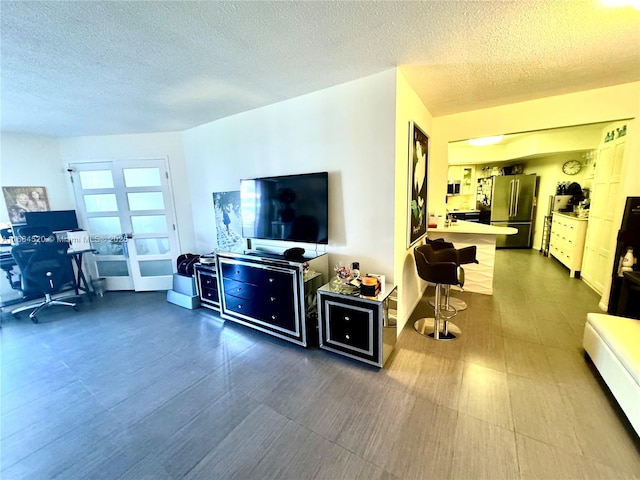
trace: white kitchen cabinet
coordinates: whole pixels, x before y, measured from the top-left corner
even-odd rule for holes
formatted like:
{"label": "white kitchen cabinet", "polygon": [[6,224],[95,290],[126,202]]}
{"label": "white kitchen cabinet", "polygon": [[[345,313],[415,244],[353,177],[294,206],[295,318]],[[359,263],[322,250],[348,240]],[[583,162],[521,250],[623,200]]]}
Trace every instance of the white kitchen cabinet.
{"label": "white kitchen cabinet", "polygon": [[461,184],[461,194],[471,195],[475,195],[476,191],[476,185],[475,168],[473,165],[461,166],[462,173]]}
{"label": "white kitchen cabinet", "polygon": [[455,182],[460,184],[460,194],[467,195],[475,195],[476,191],[476,184],[475,165],[450,165],[448,168],[448,183]]}
{"label": "white kitchen cabinet", "polygon": [[549,248],[549,253],[567,267],[570,271],[570,276],[579,278],[582,265],[583,254],[588,223],[588,219],[554,212],[552,220],[551,234]]}
{"label": "white kitchen cabinet", "polygon": [[462,179],[462,167],[459,165],[451,165],[449,166],[448,167],[448,181],[461,181]]}

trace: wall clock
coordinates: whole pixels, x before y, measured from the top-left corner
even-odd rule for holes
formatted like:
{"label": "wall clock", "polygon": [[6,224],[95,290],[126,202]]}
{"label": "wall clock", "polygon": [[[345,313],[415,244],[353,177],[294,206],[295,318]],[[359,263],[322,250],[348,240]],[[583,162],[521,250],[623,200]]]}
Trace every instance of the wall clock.
{"label": "wall clock", "polygon": [[563,164],[562,169],[563,173],[564,173],[568,175],[574,175],[580,172],[582,165],[578,160],[569,160]]}

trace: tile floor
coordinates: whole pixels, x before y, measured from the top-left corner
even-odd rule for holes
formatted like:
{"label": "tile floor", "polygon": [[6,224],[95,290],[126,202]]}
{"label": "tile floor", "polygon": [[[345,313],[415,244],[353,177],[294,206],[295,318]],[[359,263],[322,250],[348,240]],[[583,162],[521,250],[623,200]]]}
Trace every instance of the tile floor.
{"label": "tile floor", "polygon": [[[40,324],[4,315],[1,333],[1,432],[0,477],[4,480],[31,479],[217,479],[314,478],[337,479],[511,479],[603,479],[640,478],[640,442],[580,348],[585,313],[597,310],[598,297],[582,281],[571,279],[562,265],[533,251],[498,251],[494,296],[460,293],[470,306],[455,319],[464,335],[455,342],[432,342],[414,332],[410,322],[400,336],[395,353],[383,371],[314,348],[306,350],[234,324],[221,322],[209,310],[188,311],[165,302],[163,293],[109,293],[75,312],[63,309],[40,314]],[[432,313],[424,298],[412,316],[412,320]]]}

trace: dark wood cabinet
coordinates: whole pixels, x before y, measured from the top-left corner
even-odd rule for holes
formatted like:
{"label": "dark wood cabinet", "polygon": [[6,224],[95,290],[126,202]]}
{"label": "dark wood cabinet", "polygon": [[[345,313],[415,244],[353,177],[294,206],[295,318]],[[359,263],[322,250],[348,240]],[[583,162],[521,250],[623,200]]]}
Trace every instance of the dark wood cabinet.
{"label": "dark wood cabinet", "polygon": [[220,307],[218,283],[216,268],[215,264],[203,264],[197,263],[194,268],[197,289],[200,300],[203,307],[219,311]]}
{"label": "dark wood cabinet", "polygon": [[387,285],[375,299],[363,297],[355,297],[351,295],[333,291],[329,285],[325,285],[318,290],[318,299],[320,348],[334,352],[378,367],[382,367],[390,355],[397,339],[397,288]]}
{"label": "dark wood cabinet", "polygon": [[[217,253],[218,284],[220,295],[220,311],[222,317],[306,347],[314,343],[313,338],[317,337],[316,328],[317,322],[313,311],[315,307],[315,292],[326,278],[328,265],[326,254],[304,262],[289,261],[276,256],[264,257],[257,255],[226,253]],[[309,297],[313,300],[310,306]],[[307,270],[305,263],[309,265]]]}

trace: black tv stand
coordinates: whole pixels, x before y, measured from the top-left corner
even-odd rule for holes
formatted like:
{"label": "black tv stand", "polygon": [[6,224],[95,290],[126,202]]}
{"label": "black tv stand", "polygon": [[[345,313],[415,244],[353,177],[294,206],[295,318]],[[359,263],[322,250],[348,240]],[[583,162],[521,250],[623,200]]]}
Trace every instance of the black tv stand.
{"label": "black tv stand", "polygon": [[217,253],[216,261],[221,317],[306,347],[315,343],[317,327],[315,298],[317,289],[328,281],[328,255],[320,255],[312,259],[301,261],[285,260],[282,255],[268,252],[250,251],[242,254],[222,252]]}

